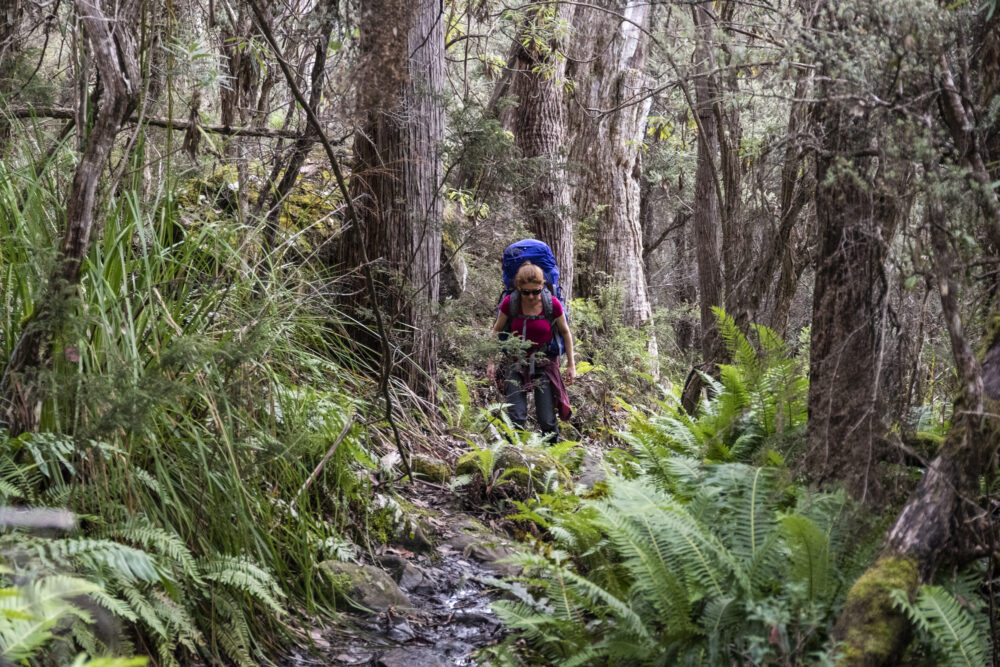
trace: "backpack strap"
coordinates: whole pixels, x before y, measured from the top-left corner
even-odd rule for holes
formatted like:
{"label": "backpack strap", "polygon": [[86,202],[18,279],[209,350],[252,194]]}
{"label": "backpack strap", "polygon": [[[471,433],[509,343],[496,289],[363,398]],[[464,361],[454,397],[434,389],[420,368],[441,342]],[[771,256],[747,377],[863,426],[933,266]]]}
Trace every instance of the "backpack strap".
{"label": "backpack strap", "polygon": [[553,295],[547,284],[543,289],[541,297],[542,297],[543,315],[549,324],[552,337],[550,344],[550,356],[558,357],[562,349],[561,336],[556,325],[556,318],[554,314]]}

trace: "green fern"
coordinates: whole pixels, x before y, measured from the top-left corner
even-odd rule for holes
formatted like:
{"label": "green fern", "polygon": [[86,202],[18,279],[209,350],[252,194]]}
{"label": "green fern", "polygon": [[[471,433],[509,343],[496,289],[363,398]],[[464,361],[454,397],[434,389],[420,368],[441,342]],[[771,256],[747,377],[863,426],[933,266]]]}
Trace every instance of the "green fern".
{"label": "green fern", "polygon": [[[555,548],[543,554],[522,554],[517,561],[527,572],[516,584],[508,582],[508,590],[518,590],[518,601],[498,604],[498,613],[506,624],[548,660],[638,665],[666,664],[727,662],[731,652],[789,650],[767,642],[775,622],[747,612],[762,605],[786,609],[782,630],[816,636],[811,645],[817,650],[835,614],[838,590],[832,573],[836,559],[827,522],[816,522],[787,508],[786,482],[774,470],[739,464],[702,465],[677,456],[657,470],[668,471],[665,478],[650,475],[636,480],[610,479],[609,495],[554,519],[553,538],[577,554],[579,545],[588,545],[587,557],[570,560],[565,552]],[[840,504],[817,501],[803,506],[839,512]]]}
{"label": "green fern", "polygon": [[286,596],[270,574],[247,558],[227,556],[219,556],[202,565],[202,576],[205,580],[226,586],[245,594],[249,595],[265,605],[278,615],[284,614],[284,608],[278,600]]}
{"label": "green fern", "polygon": [[174,532],[155,526],[146,517],[137,517],[120,526],[108,530],[108,536],[139,545],[144,551],[161,555],[185,577],[190,579],[191,583],[195,585],[200,585],[199,569],[195,560],[181,538]]}
{"label": "green fern", "polygon": [[90,615],[70,602],[70,598],[90,593],[98,589],[96,585],[81,579],[64,575],[54,575],[39,578],[19,586],[0,589],[0,660],[7,662],[15,662],[29,658],[53,638],[52,630],[62,618],[73,615],[89,623]]}
{"label": "green fern", "polygon": [[983,615],[972,612],[968,607],[961,604],[956,596],[940,586],[924,585],[920,589],[916,601],[911,603],[904,592],[899,590],[893,591],[893,604],[904,611],[913,624],[918,628],[924,638],[949,666],[984,667],[989,664],[990,656],[987,639],[989,635],[987,622]]}

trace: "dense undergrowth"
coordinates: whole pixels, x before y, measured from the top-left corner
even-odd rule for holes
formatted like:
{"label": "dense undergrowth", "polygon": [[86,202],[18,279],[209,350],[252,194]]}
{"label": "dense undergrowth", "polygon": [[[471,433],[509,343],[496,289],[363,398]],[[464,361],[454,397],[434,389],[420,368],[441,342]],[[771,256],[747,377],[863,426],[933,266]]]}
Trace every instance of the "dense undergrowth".
{"label": "dense undergrowth", "polygon": [[[503,645],[489,652],[489,660],[497,664],[624,665],[834,664],[833,629],[847,590],[874,557],[884,519],[850,502],[843,492],[817,492],[795,477],[793,460],[803,440],[806,423],[807,350],[800,344],[795,352],[766,327],[753,326],[748,340],[722,312],[716,314],[733,363],[722,367],[719,379],[705,378],[710,390],[693,417],[679,407],[679,395],[671,395],[652,410],[633,408],[631,422],[620,434],[629,447],[608,458],[608,480],[586,493],[549,488],[518,505],[513,519],[543,528],[543,537],[516,558],[523,576],[496,582],[509,598],[494,606],[512,632]],[[923,587],[916,601],[897,595],[897,604],[913,620],[918,637],[906,656],[907,664],[987,665],[988,622],[978,572],[965,572]]]}
{"label": "dense undergrowth", "polygon": [[[358,410],[365,383],[356,361],[333,333],[340,318],[316,285],[334,289],[336,283],[302,265],[293,272],[259,264],[258,233],[226,216],[210,220],[180,206],[170,183],[149,204],[130,191],[114,198],[102,214],[104,230],[85,263],[81,289],[56,316],[51,370],[36,379],[47,399],[40,405],[41,433],[5,438],[0,449],[0,500],[5,504],[68,508],[77,516],[78,530],[50,537],[9,531],[0,538],[6,580],[35,593],[29,614],[18,611],[16,595],[0,605],[0,661],[23,658],[40,650],[52,664],[69,664],[81,650],[93,656],[151,654],[163,665],[190,657],[257,665],[288,636],[293,618],[288,611],[315,613],[333,610],[332,592],[317,568],[353,538],[363,543],[367,476],[358,472],[377,458],[356,426],[307,490],[304,482]],[[3,304],[0,347],[7,358],[38,307],[60,230],[56,184],[23,172],[0,172],[0,300]],[[83,594],[89,602],[52,607],[45,604]]]}
{"label": "dense undergrowth", "polygon": [[[309,248],[294,247],[287,267],[278,253],[260,263],[259,231],[227,214],[202,215],[168,183],[150,202],[126,191],[103,210],[103,231],[86,262],[80,292],[58,310],[49,372],[35,379],[43,390],[39,433],[3,438],[0,450],[0,503],[69,509],[79,524],[74,532],[49,535],[7,530],[0,537],[5,587],[0,593],[0,659],[53,664],[139,664],[99,657],[150,654],[159,665],[198,660],[258,665],[295,635],[301,615],[332,613],[335,593],[318,564],[351,556],[352,543],[365,544],[373,517],[368,470],[378,462],[371,431],[356,424],[371,377],[338,330],[345,317],[331,307],[337,279],[304,259]],[[753,326],[747,337],[720,311],[719,325],[733,363],[720,368],[695,415],[679,408],[680,387],[640,366],[647,343],[616,319],[618,293],[612,287],[592,301],[573,301],[570,311],[578,341],[580,382],[572,390],[578,413],[564,443],[550,446],[512,429],[491,392],[468,369],[493,344],[481,333],[488,325],[470,319],[448,322],[460,351],[449,374],[456,395],[447,397],[441,413],[450,433],[472,444],[470,475],[458,476],[452,487],[475,505],[492,504],[534,544],[519,557],[524,576],[496,584],[509,595],[496,608],[512,632],[504,644],[481,655],[482,663],[549,664],[821,664],[832,659],[831,632],[845,592],[875,551],[882,518],[863,516],[841,493],[812,491],[797,475],[795,460],[806,438],[807,351],[804,336],[791,347],[767,327]],[[19,171],[0,174],[0,297],[4,305],[0,346],[8,359],[25,327],[33,327],[60,226],[55,184]],[[897,600],[921,636],[908,657],[915,664],[986,664],[985,615],[975,573],[963,573],[924,588],[918,600]],[[568,472],[579,465],[584,449],[575,442],[611,439],[623,446],[606,451],[607,480],[586,491],[572,488]],[[311,485],[308,477],[343,432],[348,434]],[[503,452],[517,451],[520,463],[501,466]],[[553,464],[536,476],[532,456]],[[529,480],[511,493],[519,475]]]}

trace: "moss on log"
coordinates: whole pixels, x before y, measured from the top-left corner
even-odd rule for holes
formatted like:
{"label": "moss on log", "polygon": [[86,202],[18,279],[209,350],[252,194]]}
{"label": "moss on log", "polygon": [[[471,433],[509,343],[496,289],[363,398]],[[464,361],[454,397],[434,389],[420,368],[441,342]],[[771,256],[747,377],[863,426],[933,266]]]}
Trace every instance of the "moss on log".
{"label": "moss on log", "polygon": [[893,606],[891,594],[894,589],[903,589],[912,600],[920,584],[919,568],[915,560],[898,556],[886,556],[881,558],[855,582],[848,593],[843,610],[833,633],[838,643],[837,666],[842,667],[873,667],[879,665],[898,664],[898,658],[909,642],[909,624],[904,614]]}

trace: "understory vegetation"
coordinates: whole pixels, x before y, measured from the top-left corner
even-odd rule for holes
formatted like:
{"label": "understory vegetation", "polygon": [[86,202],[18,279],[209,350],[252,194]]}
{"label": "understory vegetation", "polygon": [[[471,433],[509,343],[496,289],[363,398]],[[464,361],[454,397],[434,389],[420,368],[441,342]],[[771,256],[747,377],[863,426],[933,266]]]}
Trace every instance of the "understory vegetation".
{"label": "understory vegetation", "polygon": [[[396,649],[413,665],[454,658],[484,666],[783,665],[1000,667],[1000,480],[1000,66],[1000,0],[788,2],[597,0],[318,0],[302,3],[175,0],[5,0],[0,28],[0,667],[281,666],[304,663],[389,664]],[[533,430],[537,396],[564,377],[571,410],[552,442]],[[508,416],[511,380],[525,391],[526,431]],[[452,646],[438,626],[476,633]],[[505,295],[522,310],[499,318]]]}
{"label": "understory vegetation", "polygon": [[[230,218],[209,222],[180,207],[173,184],[167,184],[150,209],[140,210],[137,196],[127,193],[105,212],[105,232],[87,260],[80,299],[71,300],[60,318],[51,372],[37,379],[52,397],[42,404],[41,432],[5,438],[0,451],[0,500],[7,504],[68,509],[76,514],[77,533],[49,538],[13,532],[0,538],[8,580],[31,592],[5,599],[0,635],[4,660],[19,660],[40,647],[64,613],[71,624],[45,650],[57,664],[69,664],[80,649],[94,656],[152,653],[160,664],[174,664],[187,654],[254,666],[286,639],[294,624],[288,611],[315,613],[335,609],[332,592],[317,565],[340,554],[352,540],[364,545],[369,498],[367,473],[378,456],[356,421],[364,384],[359,359],[345,350],[335,334],[339,316],[315,288],[323,281],[263,266],[253,233]],[[4,305],[3,340],[8,358],[23,326],[32,326],[49,263],[37,261],[52,244],[58,225],[48,184],[23,173],[3,173],[0,297]],[[311,484],[306,479],[336,441],[339,446]],[[26,604],[39,609],[44,623],[17,611]],[[90,604],[76,606],[82,594]]]}
{"label": "understory vegetation", "polygon": [[[160,665],[184,663],[197,657],[253,665],[301,637],[304,618],[336,614],[337,590],[319,566],[325,559],[356,559],[359,547],[392,539],[384,508],[397,504],[371,489],[389,442],[378,435],[384,424],[361,424],[377,399],[363,359],[343,341],[340,316],[323,290],[337,290],[337,281],[306,262],[291,273],[261,258],[256,233],[230,216],[205,218],[177,197],[178,185],[166,184],[146,213],[130,193],[105,210],[105,232],[87,259],[82,291],[59,315],[51,371],[36,378],[47,390],[38,432],[6,437],[0,450],[0,499],[5,504],[67,509],[75,515],[76,532],[45,535],[14,530],[0,536],[6,586],[0,600],[0,652],[5,660],[116,667],[144,663],[98,656],[151,654]],[[506,598],[494,606],[510,633],[501,645],[481,652],[480,662],[502,664],[832,664],[833,629],[847,590],[875,555],[885,518],[868,516],[842,492],[817,492],[800,479],[796,461],[805,441],[808,352],[806,332],[790,344],[764,325],[751,325],[748,336],[719,308],[717,325],[732,362],[704,376],[706,395],[693,415],[681,408],[681,377],[653,377],[638,359],[647,342],[619,322],[613,289],[594,300],[575,300],[570,310],[580,342],[580,382],[571,391],[582,412],[557,446],[511,427],[492,388],[456,359],[441,410],[449,429],[472,447],[451,487],[473,507],[492,506],[528,543],[515,561],[523,575],[493,582]],[[55,230],[49,185],[24,173],[2,174],[4,354],[38,310]],[[896,604],[912,621],[919,638],[907,655],[912,664],[989,665],[987,602],[976,571],[953,573]],[[611,442],[602,459],[607,479],[575,489],[570,474],[581,466],[581,438]],[[933,405],[918,414],[913,429],[927,440],[939,440],[947,425]],[[448,325],[484,350],[491,346],[461,317]],[[307,479],[333,447],[333,455],[310,483]]]}
{"label": "understory vegetation", "polygon": [[[510,598],[494,606],[512,632],[503,645],[488,652],[497,664],[623,665],[834,664],[833,629],[848,589],[876,555],[885,518],[871,515],[841,492],[817,492],[795,478],[793,459],[800,446],[806,422],[807,348],[793,351],[768,328],[754,325],[751,342],[720,309],[718,323],[734,363],[721,367],[719,381],[706,377],[710,394],[693,417],[685,413],[676,394],[647,411],[635,407],[621,437],[628,447],[607,458],[608,479],[591,490],[549,489],[517,505],[513,519],[541,526],[545,533],[515,559],[524,574],[495,584]],[[906,664],[988,665],[989,620],[980,573],[970,571],[943,576],[937,584],[923,586],[916,601],[897,590],[895,602],[913,621],[919,636],[904,660]]]}

